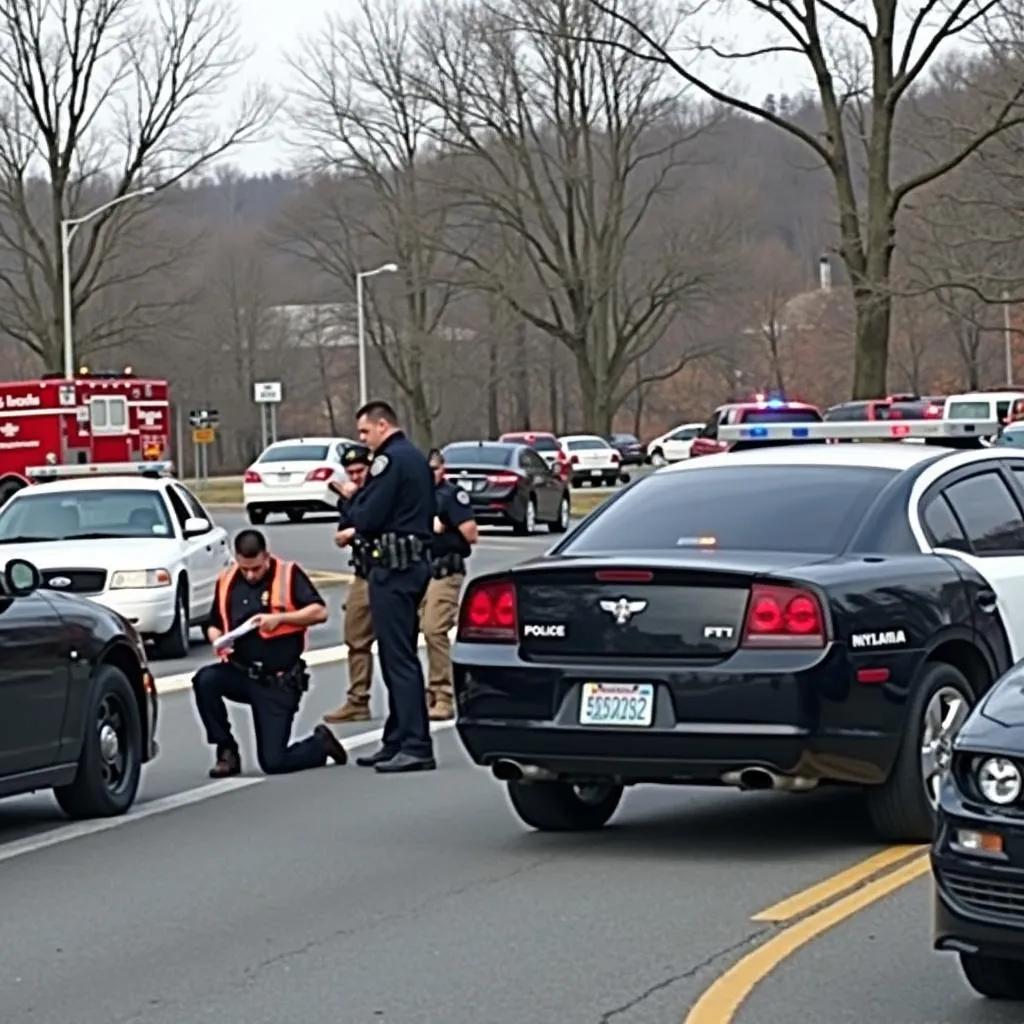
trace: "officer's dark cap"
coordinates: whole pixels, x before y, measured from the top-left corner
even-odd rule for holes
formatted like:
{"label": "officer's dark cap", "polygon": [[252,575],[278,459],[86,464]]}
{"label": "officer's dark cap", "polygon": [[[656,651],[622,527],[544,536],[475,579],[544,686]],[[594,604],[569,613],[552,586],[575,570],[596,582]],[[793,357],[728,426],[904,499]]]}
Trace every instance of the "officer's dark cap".
{"label": "officer's dark cap", "polygon": [[365,465],[369,465],[372,460],[372,452],[368,446],[361,444],[351,444],[346,447],[342,455],[342,462],[343,466],[348,466],[360,464]]}

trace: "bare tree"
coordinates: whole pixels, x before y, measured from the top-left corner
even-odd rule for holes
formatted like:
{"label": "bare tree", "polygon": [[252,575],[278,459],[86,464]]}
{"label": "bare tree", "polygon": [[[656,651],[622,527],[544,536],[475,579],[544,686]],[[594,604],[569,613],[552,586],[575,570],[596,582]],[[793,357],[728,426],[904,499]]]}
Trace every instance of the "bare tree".
{"label": "bare tree", "polygon": [[[856,307],[856,338],[853,392],[856,399],[885,394],[892,304],[891,276],[898,210],[910,194],[950,172],[997,135],[1024,122],[1024,84],[1019,63],[999,89],[989,94],[969,125],[959,124],[939,152],[922,154],[915,167],[899,178],[894,167],[895,142],[901,111],[926,76],[939,50],[1000,15],[1001,0],[919,0],[909,12],[898,0],[872,0],[870,14],[859,15],[854,4],[820,0],[715,0],[697,3],[689,13],[704,24],[736,24],[739,18],[764,44],[738,49],[710,37],[691,40],[691,55],[704,60],[750,63],[759,59],[794,55],[805,61],[817,90],[825,130],[820,135],[790,118],[774,105],[758,105],[715,83],[690,59],[675,55],[673,43],[652,30],[619,0],[587,0],[589,5],[633,34],[630,40],[609,33],[602,41],[675,71],[681,79],[714,100],[772,124],[801,140],[823,163],[831,175],[839,211],[839,251],[851,283]],[[864,189],[857,189],[859,172],[865,176]],[[964,90],[973,87],[969,76],[961,83]],[[596,32],[586,38],[602,39]]]}
{"label": "bare tree", "polygon": [[[231,7],[215,0],[0,0],[0,240],[10,257],[0,269],[0,328],[38,354],[49,368],[59,367],[62,331],[62,260],[59,243],[61,221],[146,184],[165,189],[260,133],[272,112],[263,91],[247,96],[237,114],[225,117],[218,103],[229,80],[244,60]],[[112,258],[132,223],[144,216],[144,209],[127,203],[95,217],[78,232],[71,267],[73,320],[105,289],[128,289],[167,266],[166,246],[147,256],[141,246],[112,270]],[[77,339],[81,352],[101,346],[153,312],[138,302],[106,322],[94,319]]]}
{"label": "bare tree", "polygon": [[279,232],[283,246],[329,275],[348,293],[357,274],[385,261],[398,263],[402,300],[393,301],[394,290],[382,279],[366,292],[368,336],[390,378],[400,390],[412,412],[414,436],[428,445],[439,404],[429,385],[428,370],[438,346],[450,340],[444,318],[456,290],[444,266],[442,240],[448,215],[427,150],[434,135],[433,112],[416,85],[426,73],[414,38],[412,17],[397,0],[361,0],[358,16],[350,19],[330,16],[322,32],[307,42],[292,63],[298,81],[291,118],[316,170],[329,176],[320,180],[319,201]]}
{"label": "bare tree", "polygon": [[[616,23],[575,0],[500,0],[490,5],[438,4],[424,12],[419,33],[428,66],[421,89],[446,116],[437,142],[446,156],[446,183],[468,222],[521,241],[520,273],[510,276],[487,255],[487,246],[463,245],[455,254],[476,286],[499,294],[518,315],[571,353],[582,397],[584,428],[606,434],[619,403],[638,386],[630,367],[658,346],[676,317],[690,315],[713,290],[735,217],[735,204],[686,195],[688,163],[709,122],[702,113],[685,108],[682,95],[667,88],[662,69],[628,52],[637,32],[617,30],[623,46],[615,50],[586,41],[588,36],[616,35]],[[637,0],[629,11],[655,38],[666,32],[648,0]],[[670,376],[696,354],[692,351],[676,352],[672,365],[661,365],[648,380]]]}

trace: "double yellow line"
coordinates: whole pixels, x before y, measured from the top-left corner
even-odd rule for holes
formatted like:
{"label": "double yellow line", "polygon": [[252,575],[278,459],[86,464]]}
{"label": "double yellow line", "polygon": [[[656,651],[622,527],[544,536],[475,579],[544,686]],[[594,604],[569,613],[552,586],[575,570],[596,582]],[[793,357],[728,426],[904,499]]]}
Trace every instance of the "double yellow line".
{"label": "double yellow line", "polygon": [[927,873],[930,868],[926,845],[906,845],[889,848],[754,915],[753,921],[785,925],[767,941],[742,958],[706,989],[685,1018],[684,1024],[729,1024],[754,988],[796,951],[833,927]]}

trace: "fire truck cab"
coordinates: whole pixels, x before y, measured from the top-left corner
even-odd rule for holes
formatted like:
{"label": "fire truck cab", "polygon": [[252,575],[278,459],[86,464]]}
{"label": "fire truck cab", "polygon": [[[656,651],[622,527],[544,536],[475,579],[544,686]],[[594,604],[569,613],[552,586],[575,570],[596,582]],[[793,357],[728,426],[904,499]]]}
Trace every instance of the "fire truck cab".
{"label": "fire truck cab", "polygon": [[153,463],[154,472],[170,471],[170,417],[168,383],[164,380],[136,377],[129,367],[119,373],[92,373],[83,369],[73,381],[60,374],[48,374],[37,380],[0,382],[0,506],[15,492],[28,484],[67,475],[86,475],[92,465],[109,473],[120,465],[133,472],[139,472],[139,462]]}

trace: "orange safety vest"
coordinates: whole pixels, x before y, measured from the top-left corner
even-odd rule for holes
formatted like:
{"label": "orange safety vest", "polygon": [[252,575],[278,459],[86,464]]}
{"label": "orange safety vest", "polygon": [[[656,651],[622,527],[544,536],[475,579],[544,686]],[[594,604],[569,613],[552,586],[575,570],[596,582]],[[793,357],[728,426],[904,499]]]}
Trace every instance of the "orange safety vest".
{"label": "orange safety vest", "polygon": [[[293,583],[295,563],[275,559],[273,575],[269,593],[268,613],[281,614],[297,610],[293,595]],[[229,610],[229,598],[231,586],[239,572],[238,565],[233,565],[220,574],[217,585],[217,600],[221,619],[227,631],[230,623]],[[290,635],[307,633],[307,628],[302,626],[283,624],[271,631],[260,628],[259,635],[265,639],[275,639]]]}

